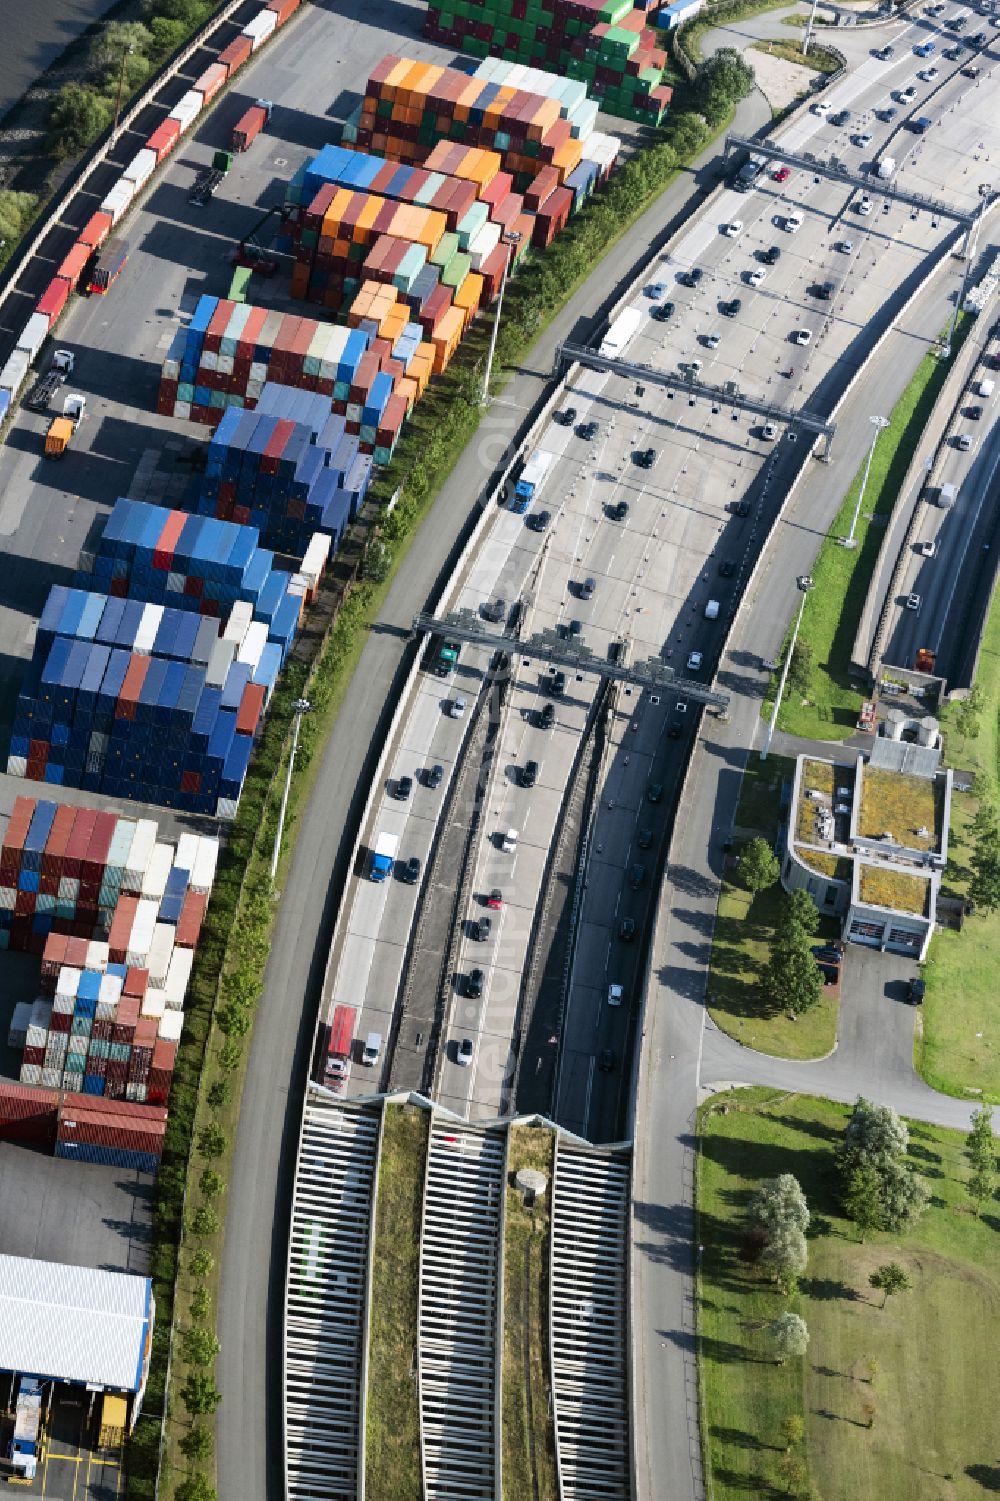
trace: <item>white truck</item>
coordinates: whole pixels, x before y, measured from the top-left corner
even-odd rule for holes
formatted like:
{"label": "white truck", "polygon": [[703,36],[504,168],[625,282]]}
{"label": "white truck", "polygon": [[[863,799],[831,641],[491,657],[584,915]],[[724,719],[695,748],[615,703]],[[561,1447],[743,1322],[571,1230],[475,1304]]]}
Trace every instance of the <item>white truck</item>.
{"label": "white truck", "polygon": [[540,449],[535,451],[527,461],[515,486],[511,509],[517,513],[524,513],[537,494],[549,471],[555,456],[550,452]]}
{"label": "white truck", "polygon": [[372,881],[381,882],[387,879],[391,874],[399,845],[399,835],[379,832],[372,850],[369,875]]}
{"label": "white truck", "polygon": [[643,314],[639,309],[630,307],[619,314],[611,324],[599,348],[599,353],[606,358],[619,358],[643,322]]}
{"label": "white truck", "polygon": [[877,176],[882,180],[889,180],[893,175],[896,168],[896,162],[894,158],[886,156],[882,158],[878,165]]}

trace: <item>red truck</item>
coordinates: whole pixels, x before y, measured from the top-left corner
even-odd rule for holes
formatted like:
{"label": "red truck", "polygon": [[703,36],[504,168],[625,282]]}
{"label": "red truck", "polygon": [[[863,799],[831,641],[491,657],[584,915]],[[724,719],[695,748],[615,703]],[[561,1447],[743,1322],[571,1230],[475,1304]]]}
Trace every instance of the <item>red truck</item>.
{"label": "red truck", "polygon": [[273,101],[258,99],[244,114],[233,129],[232,147],[235,152],[246,151],[269,120],[273,109]]}
{"label": "red truck", "polygon": [[128,242],[122,239],[112,238],[107,241],[95,260],[90,274],[87,288],[88,292],[100,295],[106,294],[123,269],[127,261],[129,249]]}
{"label": "red truck", "polygon": [[357,1008],[339,1004],[334,1010],[324,1068],[324,1084],[336,1093],[343,1092],[348,1078],[357,1018]]}

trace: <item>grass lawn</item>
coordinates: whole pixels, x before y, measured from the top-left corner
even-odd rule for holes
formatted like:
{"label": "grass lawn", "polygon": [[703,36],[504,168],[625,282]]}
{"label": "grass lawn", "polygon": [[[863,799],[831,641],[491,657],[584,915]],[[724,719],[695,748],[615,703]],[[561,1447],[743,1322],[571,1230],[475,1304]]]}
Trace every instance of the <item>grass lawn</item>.
{"label": "grass lawn", "polygon": [[[878,1234],[862,1245],[833,1198],[832,1156],[849,1116],[848,1108],[828,1101],[755,1089],[737,1092],[702,1107],[698,1178],[699,1240],[705,1247],[698,1283],[703,1439],[714,1479],[714,1501],[784,1496],[782,1424],[793,1413],[805,1418],[805,1437],[799,1449],[814,1489],[790,1492],[836,1501],[973,1501],[1000,1488],[994,1392],[1000,1373],[1000,1346],[992,1339],[1000,1323],[1000,1216],[990,1211],[977,1221],[963,1189],[969,1172],[960,1133],[917,1124],[911,1126],[911,1155],[933,1190],[931,1205],[913,1230],[898,1238]],[[785,1171],[796,1175],[810,1204],[809,1266],[798,1291],[789,1302],[739,1256],[744,1205],[760,1181]],[[811,1340],[805,1358],[775,1365],[765,1326],[789,1306],[806,1321]],[[868,1273],[887,1260],[903,1265],[913,1285],[881,1307],[882,1297],[868,1286]]]}
{"label": "grass lawn", "polygon": [[[722,882],[710,963],[709,1010],[718,1027],[737,1040],[768,1054],[796,1058],[814,1058],[829,1054],[835,1043],[840,990],[825,990],[819,1004],[796,1020],[771,1008],[760,991],[759,976],[768,959],[770,943],[782,915],[782,889],[778,883],[754,898],[728,875]],[[744,775],[736,820],[738,838],[747,840],[758,833],[772,843],[778,832],[782,783],[791,783],[795,765],[790,758],[772,755],[763,764],[757,755],[750,758]],[[838,924],[822,918],[818,937],[839,936]]]}
{"label": "grass lawn", "polygon": [[[868,520],[873,513],[886,518],[893,509],[909,463],[952,362],[927,355],[890,416],[890,426],[879,436],[856,532],[858,548],[847,551],[835,539],[847,535],[863,476],[863,459],[811,572],[817,586],[810,592],[804,610],[800,640],[812,647],[813,663],[807,694],[786,691],[779,716],[779,728],[795,735],[824,740],[845,739],[854,732],[863,693],[848,671],[859,621],[886,527]],[[952,358],[968,330],[969,320],[960,316]],[[768,696],[762,707],[762,717],[769,719],[774,701]]]}
{"label": "grass lawn", "polygon": [[[841,66],[840,60],[821,46],[812,45],[808,54],[803,55],[800,45],[793,42],[773,40],[753,43],[753,49],[764,53],[824,74],[831,74],[837,71]],[[796,24],[802,24],[799,18],[785,18]]]}
{"label": "grass lawn", "polygon": [[[548,1357],[548,1267],[551,1187],[553,1171],[554,1135],[550,1129],[521,1126],[511,1128],[508,1151],[504,1238],[504,1292],[502,1386],[502,1468],[504,1501],[522,1501],[530,1496],[554,1497],[558,1490],[553,1426],[549,1398],[551,1382]],[[549,1186],[529,1211],[521,1192],[512,1186],[514,1175],[525,1166],[543,1171]]]}
{"label": "grass lawn", "polygon": [[430,1114],[413,1106],[386,1105],[377,1192],[371,1304],[365,1464],[366,1494],[370,1501],[420,1501],[422,1493],[416,1365],[418,1318],[418,1268],[425,1162]]}

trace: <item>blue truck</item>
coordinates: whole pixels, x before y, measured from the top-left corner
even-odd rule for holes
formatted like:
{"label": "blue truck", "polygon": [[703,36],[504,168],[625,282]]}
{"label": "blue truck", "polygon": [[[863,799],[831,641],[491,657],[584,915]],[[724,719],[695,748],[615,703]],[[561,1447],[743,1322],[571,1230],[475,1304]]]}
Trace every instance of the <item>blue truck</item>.
{"label": "blue truck", "polygon": [[515,486],[511,507],[515,513],[522,514],[526,511],[538,492],[554,460],[554,455],[544,450],[537,450],[527,461]]}
{"label": "blue truck", "polygon": [[376,836],[375,844],[371,853],[370,872],[370,880],[377,882],[383,882],[391,875],[399,844],[399,836],[394,834],[381,833]]}

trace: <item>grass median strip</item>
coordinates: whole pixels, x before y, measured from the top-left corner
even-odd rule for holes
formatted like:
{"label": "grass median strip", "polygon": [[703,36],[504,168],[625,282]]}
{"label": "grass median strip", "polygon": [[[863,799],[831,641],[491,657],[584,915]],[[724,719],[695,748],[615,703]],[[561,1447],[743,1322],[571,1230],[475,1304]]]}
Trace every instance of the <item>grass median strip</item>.
{"label": "grass median strip", "polygon": [[[532,1497],[555,1497],[558,1489],[550,1396],[549,1343],[549,1243],[554,1150],[554,1133],[546,1127],[512,1126],[508,1149],[503,1262],[504,1290],[504,1315],[502,1373],[502,1449],[503,1501],[523,1501]],[[546,1189],[528,1208],[522,1191],[512,1185],[517,1172],[526,1167],[541,1171],[546,1177]]]}
{"label": "grass median strip", "polygon": [[386,1104],[378,1178],[373,1254],[365,1459],[365,1492],[370,1501],[420,1501],[422,1494],[419,1411],[416,1366],[418,1327],[419,1252],[421,1235],[424,1180],[430,1113],[414,1106]]}
{"label": "grass median strip", "polygon": [[[930,1498],[972,1501],[996,1482],[992,1392],[1000,1363],[992,1336],[1000,1316],[1000,1273],[993,1216],[976,1217],[966,1190],[969,1169],[961,1133],[910,1122],[910,1160],[932,1188],[931,1206],[913,1228],[897,1234],[874,1232],[862,1243],[835,1196],[834,1156],[851,1111],[831,1101],[747,1089],[719,1097],[701,1109],[698,1178],[698,1240],[704,1247],[698,1286],[699,1355],[705,1396],[704,1441],[717,1501],[742,1501],[747,1495],[817,1495],[825,1501],[853,1501],[860,1496],[896,1501]],[[809,1204],[808,1267],[788,1299],[748,1259],[743,1235],[747,1202],[762,1181],[787,1171],[797,1177]],[[810,1336],[806,1355],[777,1366],[766,1326],[787,1308],[804,1318]],[[904,1269],[913,1286],[885,1303],[867,1282],[874,1268],[892,1261]],[[788,1418],[804,1422],[803,1440],[788,1444]],[[793,1485],[789,1452],[806,1468]]]}

